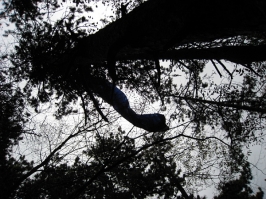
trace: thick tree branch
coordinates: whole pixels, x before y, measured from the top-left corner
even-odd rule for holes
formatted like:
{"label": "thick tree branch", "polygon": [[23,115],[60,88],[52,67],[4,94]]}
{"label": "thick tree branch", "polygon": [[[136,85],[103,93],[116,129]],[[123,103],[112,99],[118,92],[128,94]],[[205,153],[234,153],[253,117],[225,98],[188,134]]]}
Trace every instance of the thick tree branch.
{"label": "thick tree branch", "polygon": [[103,100],[112,106],[113,106],[116,111],[123,117],[131,123],[136,126],[140,128],[142,128],[150,132],[152,132],[165,131],[169,129],[165,122],[166,122],[165,119],[164,115],[156,113],[152,114],[138,114],[130,108],[130,106],[127,98],[125,94],[119,89],[111,83],[106,80],[98,78],[90,78],[90,82],[84,82],[84,85],[87,85],[87,89],[89,89],[100,96]]}

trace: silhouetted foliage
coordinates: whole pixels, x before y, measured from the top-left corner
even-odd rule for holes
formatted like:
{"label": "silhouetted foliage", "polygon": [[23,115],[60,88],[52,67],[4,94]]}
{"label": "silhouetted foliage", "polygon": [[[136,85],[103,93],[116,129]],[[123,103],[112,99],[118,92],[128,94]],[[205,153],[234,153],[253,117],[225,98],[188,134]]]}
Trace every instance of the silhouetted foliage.
{"label": "silhouetted foliage", "polygon": [[253,191],[250,186],[250,180],[252,180],[252,176],[249,164],[247,162],[246,165],[243,167],[243,171],[241,171],[241,174],[239,178],[234,180],[228,181],[230,182],[225,182],[221,183],[219,189],[221,192],[219,195],[214,197],[216,199],[228,199],[232,198],[237,199],[263,199],[263,197],[264,193],[260,187],[258,188],[259,190],[255,195],[251,194],[253,193]]}
{"label": "silhouetted foliage", "polygon": [[[61,18],[53,19],[52,15],[65,6],[67,1],[26,0],[20,1],[4,0],[3,4],[5,12],[0,13],[2,18],[7,18],[16,26],[15,30],[7,31],[5,35],[12,34],[18,39],[14,50],[9,57],[11,62],[10,73],[17,82],[24,81],[26,85],[23,90],[29,104],[38,112],[41,104],[53,103],[57,106],[54,115],[58,119],[78,112],[74,105],[79,104],[83,111],[84,123],[81,130],[95,125],[95,129],[88,132],[98,132],[97,124],[101,123],[101,129],[108,136],[94,136],[95,144],[90,146],[84,153],[89,162],[77,158],[73,164],[61,162],[61,157],[57,152],[70,138],[78,137],[79,133],[72,134],[58,145],[45,159],[18,181],[21,188],[18,192],[18,197],[94,197],[136,197],[141,198],[155,194],[167,197],[181,197],[176,195],[179,190],[185,198],[189,197],[183,188],[199,181],[205,183],[212,178],[211,167],[216,167],[226,174],[224,182],[235,185],[235,196],[252,197],[248,188],[249,176],[241,175],[239,180],[228,181],[228,176],[235,176],[247,168],[245,156],[242,151],[243,147],[248,147],[253,143],[260,143],[264,135],[266,106],[265,96],[266,92],[265,81],[265,49],[266,5],[264,0],[234,0],[230,1],[208,0],[203,2],[195,0],[187,1],[166,0],[130,1],[127,14],[121,18],[117,16],[122,2],[115,0],[92,1],[74,0]],[[24,116],[18,114],[18,107],[23,107],[23,101],[14,94],[3,93],[3,100],[9,100],[9,104],[3,103],[4,122],[10,122],[10,127],[3,125],[3,158],[8,154],[8,149],[18,142],[21,134]],[[114,125],[115,116],[111,112],[106,103],[141,132],[139,137],[134,139],[130,136],[120,137],[119,133],[105,130],[105,125]],[[95,33],[97,27],[90,16],[96,1],[111,6],[114,16],[102,19],[104,27]],[[122,90],[129,92],[134,91],[148,104],[160,103],[160,113],[150,113],[140,101],[134,108],[142,114],[137,114],[129,104],[129,98]],[[27,170],[32,166],[21,157],[19,169]],[[226,197],[232,194],[225,183],[219,197]],[[179,176],[180,172],[177,164],[179,160],[186,179],[186,185]],[[146,131],[159,133],[154,141]],[[217,83],[218,76],[222,79],[222,83]],[[144,150],[137,153],[138,147]],[[36,174],[33,179],[29,178],[32,174]],[[204,74],[207,69],[211,74]],[[161,138],[161,131],[166,131]],[[245,186],[247,191],[241,192]],[[136,147],[136,140],[140,141]],[[55,187],[63,191],[56,191]]]}
{"label": "silhouetted foliage", "polygon": [[[91,148],[83,152],[90,161],[83,163],[77,156],[73,164],[60,164],[60,156],[54,156],[58,161],[54,164],[46,167],[31,180],[27,180],[19,190],[16,197],[23,198],[39,198],[43,197],[50,198],[68,198],[72,196],[75,198],[135,198],[143,198],[154,195],[159,196],[163,196],[169,198],[174,197],[178,192],[178,186],[184,182],[184,178],[179,177],[181,171],[177,169],[173,158],[167,157],[167,153],[172,147],[169,143],[151,147],[147,150],[137,153],[138,149],[135,144],[134,139],[124,136],[120,133],[115,134],[111,133],[109,137],[97,137],[95,143]],[[82,191],[82,195],[74,197],[77,191]],[[88,185],[84,187],[84,182]]]}
{"label": "silhouetted foliage", "polygon": [[13,156],[13,147],[17,145],[20,140],[22,140],[22,134],[25,132],[24,125],[27,119],[27,115],[25,115],[23,94],[21,92],[19,88],[16,88],[16,84],[11,82],[9,78],[7,78],[7,71],[1,67],[0,72],[0,176],[1,198],[8,198],[12,196],[15,192],[17,188],[17,184],[18,180],[22,177],[24,172],[26,172],[31,169],[32,165],[26,161],[24,156],[20,156],[18,155],[15,159]]}

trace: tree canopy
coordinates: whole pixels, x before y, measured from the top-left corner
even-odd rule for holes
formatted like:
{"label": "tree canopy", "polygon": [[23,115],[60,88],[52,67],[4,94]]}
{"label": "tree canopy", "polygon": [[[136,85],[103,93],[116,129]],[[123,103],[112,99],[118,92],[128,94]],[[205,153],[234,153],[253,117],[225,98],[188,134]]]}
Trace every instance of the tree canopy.
{"label": "tree canopy", "polygon": [[[237,183],[241,188],[248,184],[248,180],[243,184],[234,178],[247,169],[247,156],[243,150],[253,144],[260,144],[265,134],[265,115],[266,111],[265,88],[265,55],[266,3],[262,0],[208,0],[203,2],[195,0],[182,1],[168,0],[130,1],[127,7],[129,12],[121,18],[121,2],[116,0],[61,1],[29,0],[17,1],[3,0],[4,10],[1,14],[2,20],[7,19],[16,27],[5,32],[5,36],[13,35],[16,40],[13,52],[2,56],[2,60],[8,59],[10,63],[8,73],[15,83],[23,82],[23,99],[19,105],[23,110],[25,101],[40,114],[42,104],[53,104],[56,108],[54,115],[59,120],[67,116],[82,114],[82,119],[72,131],[62,130],[34,132],[36,141],[44,137],[48,143],[47,151],[34,163],[23,162],[27,167],[17,182],[9,192],[16,192],[17,197],[80,198],[84,197],[99,198],[111,196],[116,198],[133,197],[141,198],[156,195],[175,198],[180,192],[185,199],[191,194],[197,194],[198,188],[211,182],[217,172],[217,166],[224,184],[219,184],[221,192],[218,198],[226,198],[228,184]],[[0,142],[6,143],[1,158],[6,156],[8,147],[16,146],[10,141],[26,134],[20,126],[29,115],[20,115],[14,110],[9,113],[18,119],[18,130],[8,129],[8,136]],[[100,3],[106,4],[114,11],[112,16],[102,19],[105,26],[96,31],[92,17],[94,9]],[[128,121],[127,125],[119,124],[120,117]],[[10,111],[17,104],[10,99]],[[59,17],[54,16],[62,9],[66,11]],[[75,154],[70,161],[65,158],[70,154]],[[62,192],[57,192],[55,184],[62,188]],[[140,98],[132,105],[134,95]],[[257,198],[264,196],[261,189]],[[3,113],[3,118],[11,118]],[[1,130],[4,136],[6,130]]]}

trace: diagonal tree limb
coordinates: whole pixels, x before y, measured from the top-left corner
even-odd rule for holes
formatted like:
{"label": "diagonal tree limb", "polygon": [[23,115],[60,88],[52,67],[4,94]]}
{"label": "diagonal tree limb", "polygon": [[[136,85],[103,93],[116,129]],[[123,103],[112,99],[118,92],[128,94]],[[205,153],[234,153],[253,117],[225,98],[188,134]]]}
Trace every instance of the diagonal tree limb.
{"label": "diagonal tree limb", "polygon": [[224,68],[224,69],[229,75],[231,79],[232,82],[233,77],[232,73],[228,70],[226,66],[219,60],[216,61]]}
{"label": "diagonal tree limb", "polygon": [[103,119],[107,122],[109,122],[107,118],[103,113],[100,108],[99,105],[98,101],[96,100],[94,96],[90,91],[91,90],[87,90],[88,95],[89,95],[91,100],[92,100],[94,105],[96,109]]}
{"label": "diagonal tree limb", "polygon": [[138,114],[130,108],[130,106],[126,95],[118,88],[108,81],[100,78],[95,78],[91,77],[89,82],[84,82],[84,85],[87,85],[87,89],[89,89],[93,92],[100,96],[103,100],[109,104],[123,117],[131,123],[136,126],[150,132],[154,132],[165,131],[169,129],[170,128],[166,125],[165,116],[163,115],[158,113],[148,114]]}
{"label": "diagonal tree limb", "polygon": [[84,121],[85,119],[85,126],[87,124],[88,116],[86,109],[85,102],[85,100],[83,96],[82,95],[81,93],[80,96],[82,102],[82,106],[84,113],[85,117]]}
{"label": "diagonal tree limb", "polygon": [[214,61],[212,59],[211,61],[212,63],[218,73],[221,78],[222,76],[222,75],[218,68],[217,67]]}

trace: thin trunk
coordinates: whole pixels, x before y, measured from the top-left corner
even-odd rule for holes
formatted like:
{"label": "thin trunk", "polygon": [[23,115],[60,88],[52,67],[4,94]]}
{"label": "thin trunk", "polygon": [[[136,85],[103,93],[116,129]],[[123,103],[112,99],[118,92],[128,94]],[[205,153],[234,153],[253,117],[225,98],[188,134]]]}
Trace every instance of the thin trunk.
{"label": "thin trunk", "polygon": [[173,96],[181,99],[188,100],[190,101],[203,103],[207,104],[211,104],[216,105],[222,107],[229,107],[234,108],[240,110],[244,110],[253,112],[257,112],[263,114],[265,114],[266,113],[266,109],[262,108],[258,108],[244,105],[234,104],[237,102],[223,101],[225,102],[209,101],[211,100],[198,99],[189,97]]}
{"label": "thin trunk", "polygon": [[[217,60],[225,60],[240,64],[249,64],[253,62],[266,61],[266,45],[261,45],[259,46],[229,46],[213,48],[197,49],[196,48],[190,49],[171,50],[158,54],[158,58],[164,60],[182,60],[187,59],[208,60],[212,59]],[[153,55],[149,53],[145,52],[135,52],[131,54],[129,53],[125,55],[118,56],[117,59],[122,61],[125,60],[148,59],[152,59]]]}

